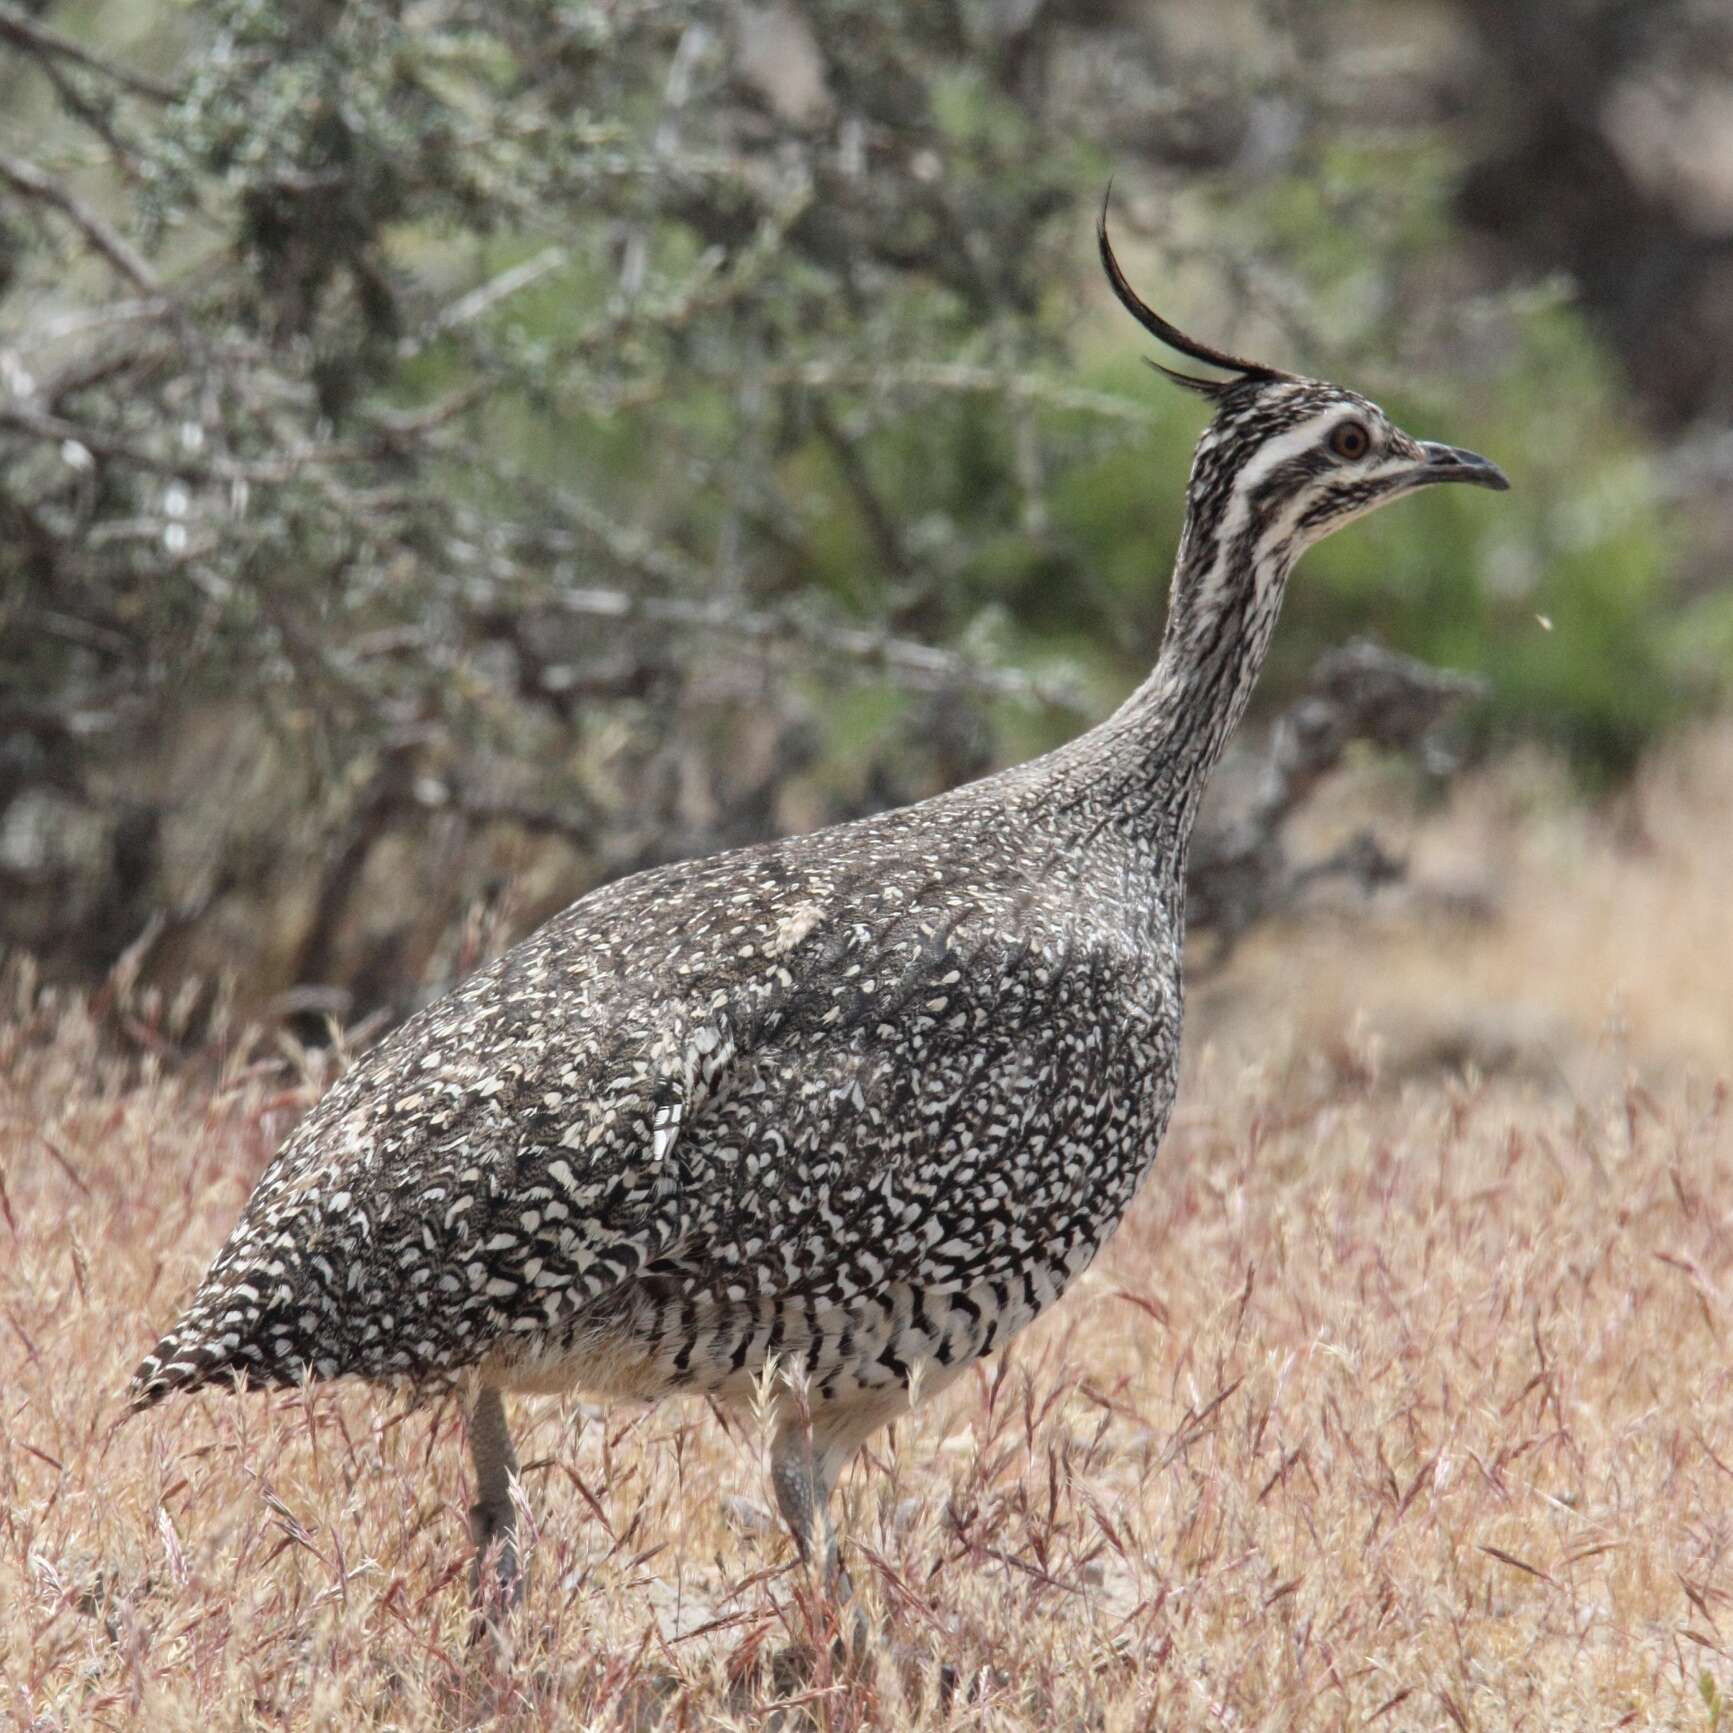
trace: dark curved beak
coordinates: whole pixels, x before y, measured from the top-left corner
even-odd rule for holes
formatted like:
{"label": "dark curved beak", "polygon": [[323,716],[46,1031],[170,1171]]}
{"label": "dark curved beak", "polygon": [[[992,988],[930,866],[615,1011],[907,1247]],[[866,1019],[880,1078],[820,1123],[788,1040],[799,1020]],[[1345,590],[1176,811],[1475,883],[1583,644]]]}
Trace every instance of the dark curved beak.
{"label": "dark curved beak", "polygon": [[1437,482],[1459,482],[1482,486],[1498,491],[1508,490],[1509,482],[1502,470],[1489,460],[1471,451],[1434,443],[1421,442],[1420,449],[1424,457],[1424,467],[1412,472],[1415,485],[1425,485]]}

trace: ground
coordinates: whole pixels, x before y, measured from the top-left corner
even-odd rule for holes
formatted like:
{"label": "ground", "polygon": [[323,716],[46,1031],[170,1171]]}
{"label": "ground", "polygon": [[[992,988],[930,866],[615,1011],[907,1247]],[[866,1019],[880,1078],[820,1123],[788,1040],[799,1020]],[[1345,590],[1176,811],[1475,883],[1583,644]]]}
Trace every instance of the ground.
{"label": "ground", "polygon": [[[0,1017],[0,1702],[26,1728],[511,1728],[764,1725],[879,1726],[1303,1729],[1717,1727],[1733,1694],[1733,1387],[1724,1346],[1733,1292],[1733,917],[1719,817],[1733,773],[1733,728],[1676,747],[1620,802],[1586,815],[1543,773],[1506,765],[1407,829],[1418,889],[1267,932],[1197,991],[1182,1101],[1163,1157],[1109,1251],[1048,1321],[874,1446],[845,1482],[851,1566],[890,1655],[867,1680],[833,1673],[817,1606],[767,1510],[758,1431],[690,1402],[648,1411],[524,1400],[515,1407],[534,1537],[531,1587],[508,1647],[467,1643],[466,1491],[457,1417],[347,1387],[269,1398],[208,1394],[121,1424],[123,1381],[200,1273],[269,1153],[320,1083],[313,1062],[218,1024],[219,1067],[149,1057],[188,1012],[118,980],[92,1001],[46,992],[13,964]],[[1340,820],[1388,793],[1371,773],[1340,796]],[[939,1663],[959,1681],[941,1704]]]}

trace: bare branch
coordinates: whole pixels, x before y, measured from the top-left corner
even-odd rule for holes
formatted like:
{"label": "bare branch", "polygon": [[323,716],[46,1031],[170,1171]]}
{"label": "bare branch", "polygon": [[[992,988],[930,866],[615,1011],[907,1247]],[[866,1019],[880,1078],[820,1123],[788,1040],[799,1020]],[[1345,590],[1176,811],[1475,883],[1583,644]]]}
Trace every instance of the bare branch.
{"label": "bare branch", "polygon": [[[555,595],[557,606],[572,614],[681,627],[764,644],[795,642],[884,670],[918,689],[935,690],[957,687],[1047,706],[1073,716],[1082,716],[1086,709],[1070,683],[1020,670],[989,666],[962,654],[875,630],[822,621],[791,611],[750,611],[730,597],[700,602],[684,596],[642,595],[623,590],[573,586],[560,588]],[[549,489],[548,496],[584,534],[602,546],[623,567],[688,593],[712,587],[712,574],[679,551],[613,520],[587,500],[566,489]],[[544,532],[537,538],[544,548],[549,542]]]}
{"label": "bare branch", "polygon": [[549,246],[531,258],[501,272],[446,306],[421,330],[402,339],[397,348],[402,358],[411,358],[420,353],[437,337],[480,317],[502,301],[530,286],[568,261],[569,253],[565,247]]}
{"label": "bare branch", "polygon": [[[911,363],[876,365],[821,360],[734,376],[709,376],[719,382],[745,383],[747,379],[765,386],[790,386],[813,390],[840,389],[882,392],[921,390],[1002,397],[1010,401],[1149,427],[1163,420],[1158,409],[1131,398],[1072,386],[1032,373],[1027,374],[958,362]],[[668,389],[668,380],[622,391],[607,401],[607,408],[622,409],[646,406]]]}
{"label": "bare branch", "polygon": [[146,470],[190,480],[202,480],[214,473],[212,464],[192,459],[170,459],[130,441],[94,430],[85,425],[24,407],[17,403],[0,404],[0,429],[7,428],[39,440],[80,447],[96,457],[128,463]]}
{"label": "bare branch", "polygon": [[[325,490],[332,499],[353,506],[363,497],[339,484],[332,472],[342,466],[375,462],[385,455],[378,442],[334,441],[284,443],[284,455],[278,460],[244,460],[226,456],[166,455],[127,438],[12,402],[0,404],[0,429],[8,428],[39,440],[81,446],[95,457],[192,482],[212,481],[281,484],[308,477]],[[483,393],[479,389],[467,388],[423,411],[391,421],[377,418],[383,433],[408,437],[453,418]],[[386,501],[377,496],[369,502],[374,510]]]}
{"label": "bare branch", "polygon": [[0,178],[19,194],[50,205],[67,217],[97,251],[144,294],[155,296],[160,288],[153,270],[112,227],[38,167],[23,159],[0,155]]}
{"label": "bare branch", "polygon": [[1188,923],[1193,931],[1211,930],[1217,943],[1211,965],[1223,963],[1242,934],[1257,921],[1291,904],[1310,885],[1330,877],[1346,878],[1369,890],[1401,879],[1404,868],[1369,834],[1361,834],[1326,858],[1295,868],[1280,840],[1283,826],[1325,775],[1336,768],[1350,742],[1362,739],[1389,751],[1414,752],[1443,718],[1482,690],[1484,683],[1392,652],[1368,640],[1358,640],[1319,659],[1308,692],[1277,720],[1255,794],[1246,810],[1231,822],[1198,829],[1188,862]]}
{"label": "bare branch", "polygon": [[636,595],[622,590],[571,587],[557,591],[557,606],[570,614],[679,627],[713,633],[766,645],[790,641],[886,671],[919,690],[940,690],[958,687],[1050,707],[1072,715],[1083,715],[1084,706],[1068,684],[1022,670],[990,666],[959,653],[873,630],[820,621],[788,611],[745,611],[727,599],[710,602]]}
{"label": "bare branch", "polygon": [[162,104],[171,104],[180,100],[180,92],[166,83],[103,59],[70,39],[46,27],[12,5],[0,3],[0,40],[41,57],[52,57],[72,63],[110,79],[136,95]]}

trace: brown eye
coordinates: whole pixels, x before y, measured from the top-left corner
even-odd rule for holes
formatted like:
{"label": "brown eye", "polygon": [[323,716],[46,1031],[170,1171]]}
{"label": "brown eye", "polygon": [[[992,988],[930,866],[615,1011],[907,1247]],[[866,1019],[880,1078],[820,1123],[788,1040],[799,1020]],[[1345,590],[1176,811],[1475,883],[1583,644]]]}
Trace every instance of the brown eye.
{"label": "brown eye", "polygon": [[1360,459],[1367,453],[1370,443],[1370,435],[1364,424],[1355,419],[1340,424],[1334,431],[1329,442],[1330,448],[1336,455],[1351,461]]}

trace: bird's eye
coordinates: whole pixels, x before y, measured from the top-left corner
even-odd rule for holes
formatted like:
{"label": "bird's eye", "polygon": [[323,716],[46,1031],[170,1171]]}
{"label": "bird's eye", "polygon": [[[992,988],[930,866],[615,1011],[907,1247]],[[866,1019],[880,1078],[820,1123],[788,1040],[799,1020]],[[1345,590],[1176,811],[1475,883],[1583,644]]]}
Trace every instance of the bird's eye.
{"label": "bird's eye", "polygon": [[1365,424],[1356,420],[1349,420],[1339,425],[1334,431],[1329,442],[1330,449],[1338,456],[1351,461],[1360,459],[1367,453],[1370,443],[1370,436]]}

